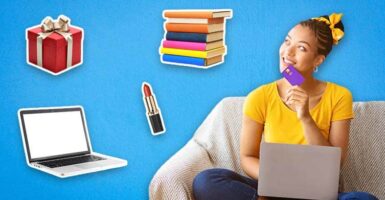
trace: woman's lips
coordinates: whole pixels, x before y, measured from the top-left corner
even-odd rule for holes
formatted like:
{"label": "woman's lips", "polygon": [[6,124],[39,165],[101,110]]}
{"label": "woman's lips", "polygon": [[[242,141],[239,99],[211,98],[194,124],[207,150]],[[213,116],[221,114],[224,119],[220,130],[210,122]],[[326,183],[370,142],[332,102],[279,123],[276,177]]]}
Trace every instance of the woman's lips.
{"label": "woman's lips", "polygon": [[285,63],[287,65],[294,65],[295,63],[295,62],[291,60],[284,57],[282,59],[284,64]]}

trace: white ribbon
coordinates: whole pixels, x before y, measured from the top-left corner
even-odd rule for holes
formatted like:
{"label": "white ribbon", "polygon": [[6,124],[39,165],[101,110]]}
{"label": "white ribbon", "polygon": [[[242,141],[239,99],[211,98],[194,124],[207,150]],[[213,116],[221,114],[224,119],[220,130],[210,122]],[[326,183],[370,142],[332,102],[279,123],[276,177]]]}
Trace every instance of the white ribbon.
{"label": "white ribbon", "polygon": [[50,35],[55,32],[63,36],[65,39],[67,43],[67,60],[66,64],[67,68],[72,66],[72,60],[73,40],[72,35],[69,31],[69,18],[63,15],[60,15],[56,21],[53,21],[51,17],[46,17],[43,21],[41,25],[41,28],[43,32],[39,33],[39,35],[37,38],[37,65],[43,67],[43,55],[42,48],[43,40]]}

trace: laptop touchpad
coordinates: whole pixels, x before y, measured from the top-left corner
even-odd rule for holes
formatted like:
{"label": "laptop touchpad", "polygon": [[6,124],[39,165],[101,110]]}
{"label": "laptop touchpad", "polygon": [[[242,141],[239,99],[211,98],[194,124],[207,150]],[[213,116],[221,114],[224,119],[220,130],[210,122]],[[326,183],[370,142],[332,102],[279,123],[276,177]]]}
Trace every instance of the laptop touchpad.
{"label": "laptop touchpad", "polygon": [[77,164],[73,166],[75,166],[82,169],[87,169],[101,167],[106,165],[102,163],[104,162],[98,161],[94,161],[96,162],[92,162]]}

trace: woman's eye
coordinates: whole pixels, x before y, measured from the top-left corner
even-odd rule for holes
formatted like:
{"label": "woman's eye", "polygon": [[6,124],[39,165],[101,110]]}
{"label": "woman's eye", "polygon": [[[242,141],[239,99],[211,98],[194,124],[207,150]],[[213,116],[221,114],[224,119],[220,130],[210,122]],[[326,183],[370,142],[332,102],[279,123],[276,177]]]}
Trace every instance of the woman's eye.
{"label": "woman's eye", "polygon": [[285,44],[289,44],[289,40],[287,39],[285,39],[284,42]]}
{"label": "woman's eye", "polygon": [[306,52],[306,48],[303,46],[299,46],[299,49],[302,51]]}

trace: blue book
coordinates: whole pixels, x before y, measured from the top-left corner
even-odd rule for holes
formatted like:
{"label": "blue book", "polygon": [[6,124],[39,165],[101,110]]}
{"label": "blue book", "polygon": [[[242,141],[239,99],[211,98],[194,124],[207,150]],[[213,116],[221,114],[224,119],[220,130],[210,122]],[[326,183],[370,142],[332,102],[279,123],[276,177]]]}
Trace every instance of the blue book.
{"label": "blue book", "polygon": [[180,56],[167,54],[163,54],[162,56],[162,60],[165,62],[170,62],[177,63],[188,64],[200,66],[205,66],[205,59],[203,58],[190,57],[184,56]]}
{"label": "blue book", "polygon": [[223,39],[223,32],[216,32],[207,34],[203,33],[195,33],[175,32],[167,32],[166,35],[166,39],[169,40],[184,41],[197,42],[201,42],[203,43],[215,41]]}
{"label": "blue book", "polygon": [[162,57],[162,61],[165,62],[169,62],[177,64],[186,64],[199,66],[204,67],[208,67],[214,64],[221,62],[223,59],[223,55],[219,55],[214,57],[208,58],[200,58],[184,56],[175,55],[167,54],[163,54]]}

